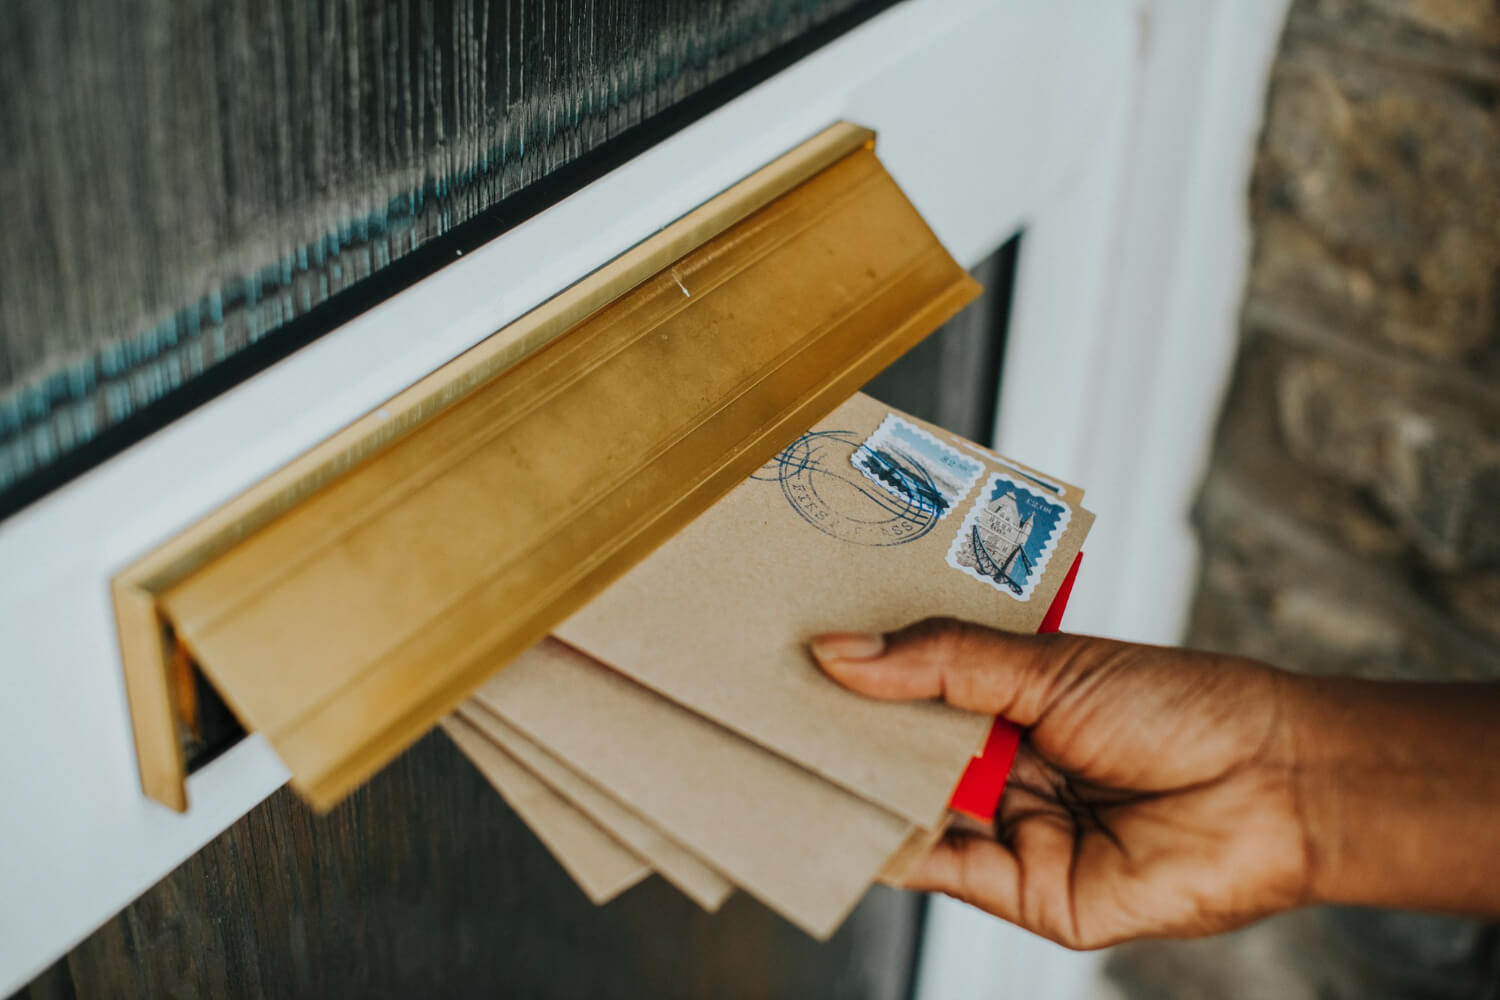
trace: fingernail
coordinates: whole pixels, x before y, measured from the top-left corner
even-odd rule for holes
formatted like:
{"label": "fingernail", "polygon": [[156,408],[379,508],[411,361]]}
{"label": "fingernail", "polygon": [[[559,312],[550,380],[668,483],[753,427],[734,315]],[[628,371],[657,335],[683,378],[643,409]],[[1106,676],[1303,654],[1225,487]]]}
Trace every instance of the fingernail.
{"label": "fingernail", "polygon": [[820,635],[811,640],[810,647],[815,658],[823,662],[834,660],[866,660],[880,656],[886,648],[886,641],[883,635],[875,633],[862,633],[846,632]]}

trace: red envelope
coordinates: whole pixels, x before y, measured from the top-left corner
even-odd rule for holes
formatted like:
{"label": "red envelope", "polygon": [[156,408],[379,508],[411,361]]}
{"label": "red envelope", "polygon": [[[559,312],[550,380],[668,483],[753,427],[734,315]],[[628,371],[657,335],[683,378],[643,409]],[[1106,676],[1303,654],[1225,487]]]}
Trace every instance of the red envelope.
{"label": "red envelope", "polygon": [[[993,723],[981,752],[971,759],[950,798],[949,807],[987,823],[992,823],[1023,732],[1020,727],[998,716]],[[1038,629],[1039,634],[1059,631],[1063,615],[1077,575],[1082,556],[1081,551],[1075,558]]]}

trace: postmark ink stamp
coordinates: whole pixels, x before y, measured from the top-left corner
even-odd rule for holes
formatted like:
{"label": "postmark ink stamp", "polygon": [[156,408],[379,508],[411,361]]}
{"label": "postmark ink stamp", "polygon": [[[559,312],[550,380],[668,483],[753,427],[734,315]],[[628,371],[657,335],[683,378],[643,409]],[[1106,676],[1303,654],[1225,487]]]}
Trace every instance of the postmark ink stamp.
{"label": "postmark ink stamp", "polygon": [[991,473],[964,519],[947,555],[947,562],[952,567],[1021,601],[1027,601],[1044,573],[1058,539],[1063,536],[1071,517],[1071,509],[1062,501],[1006,473]]}
{"label": "postmark ink stamp", "polygon": [[873,483],[898,497],[915,495],[931,505],[940,520],[967,496],[984,471],[983,464],[896,415],[888,414],[876,430],[852,455],[851,461],[854,467]]}
{"label": "postmark ink stamp", "polygon": [[856,467],[853,458],[863,446],[856,434],[843,430],[809,431],[751,476],[753,480],[778,483],[791,509],[810,525],[840,541],[873,546],[900,545],[925,536],[936,526],[941,514],[932,499],[942,489],[920,466],[909,470],[910,476],[894,485],[876,484]]}

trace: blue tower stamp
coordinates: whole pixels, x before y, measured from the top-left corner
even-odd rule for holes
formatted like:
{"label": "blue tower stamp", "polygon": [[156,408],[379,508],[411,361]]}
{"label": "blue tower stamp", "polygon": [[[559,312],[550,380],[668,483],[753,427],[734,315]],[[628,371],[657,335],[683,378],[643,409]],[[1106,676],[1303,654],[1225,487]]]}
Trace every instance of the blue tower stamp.
{"label": "blue tower stamp", "polygon": [[1072,511],[1063,501],[1009,475],[992,472],[964,519],[947,555],[948,565],[1021,601],[1029,600],[1070,520]]}

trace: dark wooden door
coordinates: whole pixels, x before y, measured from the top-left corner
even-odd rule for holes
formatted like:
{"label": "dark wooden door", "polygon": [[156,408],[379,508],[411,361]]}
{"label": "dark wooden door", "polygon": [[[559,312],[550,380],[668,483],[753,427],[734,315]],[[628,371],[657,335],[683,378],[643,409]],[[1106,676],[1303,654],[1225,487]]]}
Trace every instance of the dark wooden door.
{"label": "dark wooden door", "polygon": [[898,998],[906,995],[919,910],[916,898],[887,889],[874,889],[834,939],[822,946],[741,893],[716,916],[706,915],[656,877],[600,909],[588,902],[535,838],[447,740],[435,731],[328,816],[315,816],[285,788],[273,795],[75,949],[20,995],[30,1000],[58,998],[352,997],[683,998]]}
{"label": "dark wooden door", "polygon": [[[815,998],[819,1000],[901,1000],[911,991],[923,902],[911,894],[875,887],[832,941],[820,945],[742,893],[709,917],[658,878],[649,879],[601,909],[589,903],[541,844],[440,732],[435,731],[326,817],[314,815],[286,788],[269,798],[72,951],[19,995],[29,1000],[65,998],[335,997],[473,997],[610,1000],[614,998]],[[867,387],[878,397],[983,442],[989,437],[1016,246],[1014,241],[976,269],[987,295]]]}

